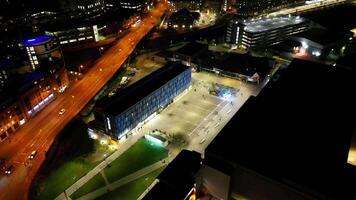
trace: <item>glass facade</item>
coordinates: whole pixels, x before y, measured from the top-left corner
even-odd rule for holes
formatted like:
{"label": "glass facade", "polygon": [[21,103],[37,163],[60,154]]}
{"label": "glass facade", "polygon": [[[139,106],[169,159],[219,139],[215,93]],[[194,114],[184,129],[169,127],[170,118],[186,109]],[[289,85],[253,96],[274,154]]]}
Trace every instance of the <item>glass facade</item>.
{"label": "glass facade", "polygon": [[141,122],[142,122],[159,109],[164,107],[168,104],[178,95],[190,86],[191,80],[191,69],[189,68],[156,90],[152,93],[142,99],[134,105],[129,108],[115,117],[107,118],[106,127],[107,131],[112,133],[113,136],[120,138],[127,134],[131,130],[137,126]]}

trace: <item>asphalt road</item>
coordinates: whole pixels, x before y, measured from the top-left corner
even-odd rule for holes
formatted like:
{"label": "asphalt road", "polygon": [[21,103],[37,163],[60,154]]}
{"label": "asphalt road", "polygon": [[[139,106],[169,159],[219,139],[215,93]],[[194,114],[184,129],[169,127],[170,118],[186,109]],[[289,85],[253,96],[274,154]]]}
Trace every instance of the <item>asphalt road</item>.
{"label": "asphalt road", "polygon": [[[12,163],[14,167],[13,173],[9,176],[3,175],[0,180],[0,199],[15,200],[28,199],[28,192],[32,180],[45,158],[45,153],[50,147],[58,134],[85,106],[100,90],[112,77],[125,61],[128,56],[132,53],[135,47],[142,38],[152,29],[163,14],[168,6],[165,2],[160,2],[147,16],[142,22],[121,39],[115,42],[112,47],[105,52],[102,57],[98,59],[94,65],[81,80],[74,83],[64,94],[60,96],[17,131],[9,140],[1,144],[0,149],[0,157],[5,158],[8,163]],[[28,156],[33,150],[37,150],[38,154],[35,159],[31,161],[25,166],[24,162],[28,161]],[[63,107],[67,111],[62,115],[57,114]]]}

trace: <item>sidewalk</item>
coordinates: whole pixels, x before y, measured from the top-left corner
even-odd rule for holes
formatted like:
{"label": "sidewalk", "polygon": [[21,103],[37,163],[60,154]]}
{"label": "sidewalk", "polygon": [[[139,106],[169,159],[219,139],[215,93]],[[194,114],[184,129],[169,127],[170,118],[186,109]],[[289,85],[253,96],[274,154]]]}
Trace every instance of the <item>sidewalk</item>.
{"label": "sidewalk", "polygon": [[153,164],[135,172],[129,175],[110,184],[98,189],[79,198],[78,200],[90,200],[95,199],[99,197],[124,185],[141,177],[158,169],[162,167],[167,165],[170,161],[170,157],[165,159],[157,162]]}

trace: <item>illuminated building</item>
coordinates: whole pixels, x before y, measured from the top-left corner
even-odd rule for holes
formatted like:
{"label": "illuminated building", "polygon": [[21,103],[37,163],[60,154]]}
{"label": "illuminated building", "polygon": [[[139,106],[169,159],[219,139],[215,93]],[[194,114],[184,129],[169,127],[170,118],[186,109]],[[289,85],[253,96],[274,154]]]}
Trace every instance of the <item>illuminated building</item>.
{"label": "illuminated building", "polygon": [[193,61],[194,65],[200,70],[211,72],[219,75],[250,82],[258,83],[266,77],[274,65],[274,61],[271,60],[265,57],[256,57],[252,56],[247,53],[243,54],[228,54],[222,55],[218,53],[209,51],[199,56]]}
{"label": "illuminated building", "polygon": [[96,120],[100,121],[106,132],[113,137],[119,139],[123,137],[138,125],[143,123],[158,111],[166,106],[173,101],[174,98],[189,87],[191,82],[191,69],[179,63],[170,63],[152,73],[135,83],[120,91],[112,97],[107,97],[97,102],[95,110],[96,116]]}
{"label": "illuminated building", "polygon": [[175,10],[180,10],[184,8],[193,11],[199,11],[201,10],[202,2],[201,0],[172,0],[169,2],[172,2],[174,4]]}
{"label": "illuminated building", "polygon": [[198,12],[191,12],[187,9],[185,8],[183,8],[174,13],[169,17],[168,23],[168,27],[171,28],[179,30],[188,30],[193,28],[194,24],[195,21],[199,19],[200,15]]}
{"label": "illuminated building", "polygon": [[90,14],[96,13],[104,11],[105,5],[105,4],[104,0],[61,0],[60,3],[63,11],[74,11],[72,10],[80,11],[84,13],[89,15]]}
{"label": "illuminated building", "polygon": [[309,20],[302,18],[298,16],[279,16],[277,17],[269,17],[256,19],[242,20],[238,19],[234,19],[230,20],[228,26],[225,39],[227,43],[236,45],[240,46],[244,48],[259,47],[265,47],[271,45],[276,44],[280,42],[289,36],[305,31],[309,29],[310,24]]}
{"label": "illuminated building", "polygon": [[119,4],[122,9],[130,10],[136,12],[136,14],[142,12],[144,9],[145,1],[143,0],[119,0]]}
{"label": "illuminated building", "polygon": [[300,0],[252,0],[254,1],[248,0],[236,0],[236,5],[237,13],[238,15],[247,16],[254,16],[271,11],[295,4],[302,3],[304,2]]}
{"label": "illuminated building", "polygon": [[54,72],[57,68],[58,69],[65,65],[64,64],[63,55],[62,57],[62,52],[59,45],[55,39],[53,37],[45,35],[46,36],[42,36],[33,38],[29,38],[24,41],[23,44],[24,45],[28,55],[33,72],[34,71],[40,67],[43,66],[47,66],[52,68],[50,72]]}
{"label": "illuminated building", "polygon": [[106,28],[105,26],[103,27],[98,28],[97,24],[92,26],[86,26],[75,28],[76,27],[70,28],[68,28],[60,30],[46,31],[46,34],[49,35],[55,36],[59,41],[60,45],[64,47],[71,47],[76,46],[87,43],[93,42],[97,42],[100,40],[99,35],[99,31]]}
{"label": "illuminated building", "polygon": [[64,91],[68,86],[68,79],[67,72],[64,65],[65,64],[60,46],[56,40],[52,37],[47,35],[38,37],[26,39],[23,44],[27,52],[32,70],[52,77],[52,85],[53,89],[60,93]]}
{"label": "illuminated building", "polygon": [[63,92],[68,87],[69,82],[60,47],[52,37],[48,36],[43,36],[39,37],[27,39],[22,43],[29,57],[31,68],[31,72],[23,74],[14,75],[9,79],[9,83],[0,94],[0,142],[6,138],[18,128],[27,122],[30,118],[34,116],[56,98],[56,95]]}
{"label": "illuminated building", "polygon": [[17,128],[24,124],[32,117],[41,110],[52,101],[55,99],[55,94],[51,86],[53,81],[50,76],[46,78],[43,74],[35,73],[30,73],[22,75],[17,75],[12,78],[11,85],[1,92],[0,93],[0,141],[1,141],[8,137],[11,133],[15,132]]}

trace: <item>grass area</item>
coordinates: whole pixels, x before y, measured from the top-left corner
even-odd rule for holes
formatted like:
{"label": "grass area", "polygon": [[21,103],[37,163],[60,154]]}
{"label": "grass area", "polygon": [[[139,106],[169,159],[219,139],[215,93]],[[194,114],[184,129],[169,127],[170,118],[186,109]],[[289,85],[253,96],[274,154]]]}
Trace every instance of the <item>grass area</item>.
{"label": "grass area", "polygon": [[168,153],[166,149],[159,145],[153,144],[146,140],[142,138],[131,147],[114,161],[110,165],[104,169],[107,179],[108,177],[109,182],[113,182],[147,166],[167,157]]}
{"label": "grass area", "polygon": [[[37,197],[34,199],[43,200],[53,199],[56,197],[66,189],[69,187],[91,170],[105,158],[104,155],[108,156],[112,152],[107,149],[107,147],[103,146],[96,142],[95,145],[95,151],[87,155],[78,157],[70,161],[66,162],[52,172],[46,178],[46,179],[37,186]],[[100,185],[100,178],[94,177],[94,180],[88,182],[87,188],[93,188],[97,185]],[[83,192],[85,194],[85,188]]]}
{"label": "grass area", "polygon": [[53,199],[56,197],[80,178],[93,168],[96,166],[94,164],[87,162],[83,159],[77,159],[70,162],[65,163],[44,180],[39,187],[39,193],[36,199],[40,200],[44,200]]}
{"label": "grass area", "polygon": [[155,179],[163,169],[163,168],[156,170],[142,177],[124,185],[111,192],[108,193],[97,199],[100,200],[130,200],[137,199],[146,189]]}
{"label": "grass area", "polygon": [[99,173],[91,179],[75,192],[71,195],[72,200],[73,199],[76,199],[80,197],[104,186],[105,186],[105,181],[101,174]]}

